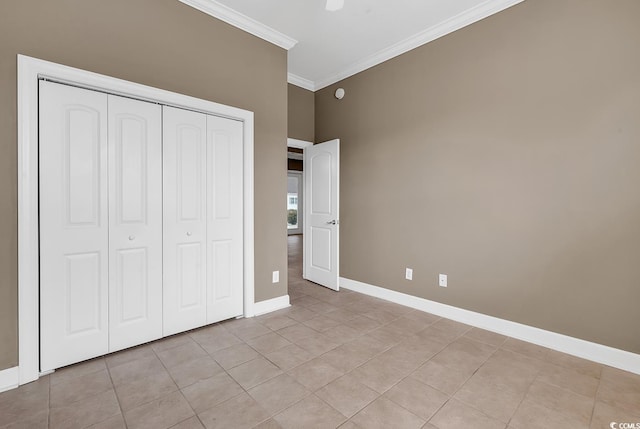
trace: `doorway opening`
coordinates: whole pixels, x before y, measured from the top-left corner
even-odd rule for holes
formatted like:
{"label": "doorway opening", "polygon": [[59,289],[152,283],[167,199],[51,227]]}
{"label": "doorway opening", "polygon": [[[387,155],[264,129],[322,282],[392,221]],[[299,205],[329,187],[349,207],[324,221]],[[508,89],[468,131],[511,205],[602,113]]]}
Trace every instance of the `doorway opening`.
{"label": "doorway opening", "polygon": [[293,139],[288,139],[287,146],[287,222],[288,244],[288,276],[290,284],[298,284],[304,281],[303,276],[303,269],[304,211],[304,165],[303,161],[304,149],[313,145],[312,142]]}
{"label": "doorway opening", "polygon": [[[302,278],[334,290],[339,291],[339,192],[340,140],[336,139],[314,145],[309,142],[303,142],[289,139],[289,166],[300,157],[300,149],[302,149],[302,158],[299,167],[302,173],[289,171],[288,180],[287,207],[288,231],[300,231],[302,240],[295,241],[289,239],[290,249],[294,245],[300,245],[302,253]],[[290,272],[291,279],[297,280],[300,276],[295,272]],[[304,204],[301,202],[304,188]]]}
{"label": "doorway opening", "polygon": [[303,235],[303,206],[303,171],[294,171],[288,170],[287,191],[287,229],[288,235]]}

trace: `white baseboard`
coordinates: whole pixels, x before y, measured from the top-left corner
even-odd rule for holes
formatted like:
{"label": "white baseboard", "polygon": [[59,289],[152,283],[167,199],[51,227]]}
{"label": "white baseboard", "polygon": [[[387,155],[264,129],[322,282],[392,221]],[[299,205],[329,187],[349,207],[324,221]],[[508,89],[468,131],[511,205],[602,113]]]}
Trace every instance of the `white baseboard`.
{"label": "white baseboard", "polygon": [[444,304],[341,277],[340,286],[347,289],[437,315],[476,327],[512,337],[582,358],[634,373],[640,374],[640,355],[626,351],[545,330]]}
{"label": "white baseboard", "polygon": [[7,368],[9,369],[0,370],[0,392],[2,392],[16,388],[19,386],[19,367],[15,366],[17,367]]}
{"label": "white baseboard", "polygon": [[255,303],[254,306],[254,312],[255,316],[261,315],[282,309],[290,306],[290,299],[288,294],[279,297]]}

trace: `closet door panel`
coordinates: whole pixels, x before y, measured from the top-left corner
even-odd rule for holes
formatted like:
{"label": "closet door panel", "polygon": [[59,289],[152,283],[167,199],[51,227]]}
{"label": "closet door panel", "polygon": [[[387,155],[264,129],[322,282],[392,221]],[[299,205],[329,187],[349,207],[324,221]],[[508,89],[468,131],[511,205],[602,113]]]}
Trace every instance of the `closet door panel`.
{"label": "closet door panel", "polygon": [[160,105],[109,95],[109,168],[110,256],[109,295],[110,352],[157,339],[162,336],[162,111]]}
{"label": "closet door panel", "polygon": [[206,294],[206,184],[207,180],[206,149],[206,115],[190,111],[167,107],[163,107],[164,162],[164,193],[163,202],[164,224],[164,336],[169,335],[204,325],[207,321]]}
{"label": "closet door panel", "polygon": [[39,106],[40,212],[40,306],[41,370],[46,371],[108,353],[108,235],[107,170],[107,98],[105,94],[54,83],[41,81]]}
{"label": "closet door panel", "polygon": [[243,154],[243,130],[241,122],[214,116],[207,116],[207,179],[207,230],[208,234],[207,289],[207,322],[211,323],[242,315],[243,311]]}

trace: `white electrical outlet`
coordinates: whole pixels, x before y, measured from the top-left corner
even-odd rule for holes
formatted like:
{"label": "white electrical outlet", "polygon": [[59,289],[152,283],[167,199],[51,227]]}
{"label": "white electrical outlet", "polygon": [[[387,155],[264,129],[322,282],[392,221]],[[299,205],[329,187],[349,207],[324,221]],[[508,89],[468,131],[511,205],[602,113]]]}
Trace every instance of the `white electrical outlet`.
{"label": "white electrical outlet", "polygon": [[273,271],[272,276],[272,283],[278,283],[279,281],[279,271]]}
{"label": "white electrical outlet", "polygon": [[405,276],[406,280],[412,280],[413,274],[413,270],[410,268],[406,268]]}
{"label": "white electrical outlet", "polygon": [[445,274],[439,274],[439,286],[442,287],[447,287],[447,275]]}

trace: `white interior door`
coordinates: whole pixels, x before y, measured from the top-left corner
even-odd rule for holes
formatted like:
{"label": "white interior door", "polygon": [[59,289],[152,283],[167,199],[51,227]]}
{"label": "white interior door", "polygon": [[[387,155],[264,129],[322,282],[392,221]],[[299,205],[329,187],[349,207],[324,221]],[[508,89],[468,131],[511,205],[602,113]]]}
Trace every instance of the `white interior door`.
{"label": "white interior door", "polygon": [[107,94],[100,93],[41,80],[39,109],[40,215],[40,297],[41,371],[46,371],[108,353],[108,240],[107,143]]}
{"label": "white interior door", "polygon": [[335,290],[339,290],[339,139],[307,147],[304,151],[305,203],[304,263],[303,272],[306,279]]}
{"label": "white interior door", "polygon": [[206,286],[206,207],[207,203],[206,182],[207,165],[206,148],[206,130],[207,118],[205,114],[164,106],[163,110],[164,166],[163,184],[164,243],[163,261],[164,276],[163,286],[163,335],[169,335],[204,325],[207,319]]}
{"label": "white interior door", "polygon": [[239,121],[207,115],[207,270],[207,323],[212,323],[242,315],[243,311],[243,163],[242,141],[243,137],[243,125]]}
{"label": "white interior door", "polygon": [[108,95],[109,159],[109,351],[111,352],[160,338],[162,334],[162,110],[159,105],[117,96]]}

